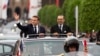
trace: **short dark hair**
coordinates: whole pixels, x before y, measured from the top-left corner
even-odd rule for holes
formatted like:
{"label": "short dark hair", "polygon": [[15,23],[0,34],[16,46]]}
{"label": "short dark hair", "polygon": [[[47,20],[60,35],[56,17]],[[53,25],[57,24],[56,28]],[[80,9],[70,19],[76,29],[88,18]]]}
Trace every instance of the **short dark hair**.
{"label": "short dark hair", "polygon": [[21,11],[19,7],[16,7],[14,11],[17,15],[20,15],[21,13]]}
{"label": "short dark hair", "polygon": [[41,19],[37,16],[32,16],[38,19],[39,20]]}
{"label": "short dark hair", "polygon": [[66,53],[70,52],[69,47],[75,47],[77,52],[79,49],[79,41],[75,39],[72,39],[70,40],[66,42],[65,41],[64,50]]}

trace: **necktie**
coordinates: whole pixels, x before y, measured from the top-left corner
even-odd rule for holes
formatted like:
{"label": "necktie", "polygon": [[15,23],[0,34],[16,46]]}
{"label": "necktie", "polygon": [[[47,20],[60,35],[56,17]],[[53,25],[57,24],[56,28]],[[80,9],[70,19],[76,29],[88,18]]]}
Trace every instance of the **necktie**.
{"label": "necktie", "polygon": [[62,25],[59,26],[59,27],[62,32]]}

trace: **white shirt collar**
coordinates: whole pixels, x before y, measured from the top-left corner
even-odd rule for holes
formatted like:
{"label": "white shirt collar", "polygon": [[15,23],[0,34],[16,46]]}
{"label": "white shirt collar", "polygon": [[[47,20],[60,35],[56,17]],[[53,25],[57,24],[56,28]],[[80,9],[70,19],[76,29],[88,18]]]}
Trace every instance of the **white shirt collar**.
{"label": "white shirt collar", "polygon": [[[39,25],[36,25],[36,29],[38,26]],[[34,24],[33,27],[35,27]]]}
{"label": "white shirt collar", "polygon": [[59,24],[57,25],[63,27],[63,24]]}

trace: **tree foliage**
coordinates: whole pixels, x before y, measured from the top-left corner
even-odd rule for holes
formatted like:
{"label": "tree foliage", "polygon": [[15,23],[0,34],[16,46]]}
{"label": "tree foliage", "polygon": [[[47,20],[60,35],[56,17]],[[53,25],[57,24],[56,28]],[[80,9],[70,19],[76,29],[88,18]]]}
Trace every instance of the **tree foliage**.
{"label": "tree foliage", "polygon": [[74,14],[75,16],[74,10],[75,12],[75,6],[78,5],[79,7],[79,29],[81,32],[85,32],[88,31],[89,32],[93,30],[94,29],[95,30],[99,30],[100,29],[99,25],[100,27],[100,21],[99,16],[100,18],[100,12],[99,14],[100,10],[100,0],[65,0],[64,4],[63,5],[63,14],[65,15],[67,23],[69,24],[69,27],[70,25],[72,29],[75,29],[75,19]]}
{"label": "tree foliage", "polygon": [[54,5],[47,5],[45,6],[41,9],[40,10],[38,14],[40,18],[41,23],[45,24],[44,25],[49,27],[55,24],[56,24],[56,18],[59,14],[63,14],[62,13],[61,9],[57,7]]}
{"label": "tree foliage", "polygon": [[100,27],[100,12],[99,14],[100,10],[100,0],[83,0],[85,1],[81,2],[81,6],[80,15],[80,30],[83,31],[92,31],[94,29],[95,30],[99,30],[100,29],[99,25]]}
{"label": "tree foliage", "polygon": [[74,30],[75,30],[75,6],[78,5],[79,5],[79,0],[65,0],[65,1],[63,5],[63,14],[65,15],[66,23],[67,24]]}

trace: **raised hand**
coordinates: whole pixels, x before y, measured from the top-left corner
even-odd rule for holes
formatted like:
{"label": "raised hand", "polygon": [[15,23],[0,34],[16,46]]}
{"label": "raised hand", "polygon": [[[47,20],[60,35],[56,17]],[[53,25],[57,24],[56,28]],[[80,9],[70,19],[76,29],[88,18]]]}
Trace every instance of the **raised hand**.
{"label": "raised hand", "polygon": [[14,14],[14,18],[17,22],[19,19],[19,15],[15,13]]}

